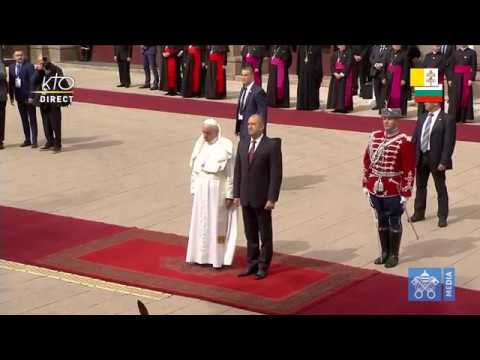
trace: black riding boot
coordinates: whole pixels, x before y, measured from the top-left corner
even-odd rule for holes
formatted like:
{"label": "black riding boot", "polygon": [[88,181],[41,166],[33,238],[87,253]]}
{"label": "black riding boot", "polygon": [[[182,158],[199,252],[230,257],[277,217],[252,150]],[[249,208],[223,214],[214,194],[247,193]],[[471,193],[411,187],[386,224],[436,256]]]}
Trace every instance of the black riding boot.
{"label": "black riding boot", "polygon": [[402,229],[394,231],[390,231],[389,235],[390,245],[390,254],[385,264],[385,268],[390,268],[394,267],[398,264],[399,260],[399,252],[402,234]]}
{"label": "black riding boot", "polygon": [[385,263],[388,257],[389,253],[389,229],[387,228],[379,228],[378,230],[381,248],[381,256],[375,259],[374,264],[378,265],[383,264]]}

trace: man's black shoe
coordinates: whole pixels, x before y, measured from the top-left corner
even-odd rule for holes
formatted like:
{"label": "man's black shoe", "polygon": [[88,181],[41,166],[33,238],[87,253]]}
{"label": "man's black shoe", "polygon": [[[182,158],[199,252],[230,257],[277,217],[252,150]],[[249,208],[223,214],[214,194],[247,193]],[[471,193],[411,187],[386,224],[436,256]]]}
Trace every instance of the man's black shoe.
{"label": "man's black shoe", "polygon": [[414,213],[410,218],[411,223],[412,222],[416,222],[425,220],[425,216],[421,216],[417,214]]}
{"label": "man's black shoe", "polygon": [[268,273],[267,270],[259,270],[256,274],[256,280],[260,280],[266,278]]}
{"label": "man's black shoe", "polygon": [[52,146],[51,144],[47,143],[42,147],[41,146],[40,150],[47,150],[51,148]]}
{"label": "man's black shoe", "polygon": [[447,226],[447,219],[441,218],[439,218],[438,224],[439,225],[437,226],[442,228]]}
{"label": "man's black shoe", "polygon": [[125,85],[121,84],[120,84],[115,87],[125,87]]}
{"label": "man's black shoe", "polygon": [[371,110],[377,110],[380,108],[378,106],[374,106]]}
{"label": "man's black shoe", "polygon": [[33,145],[30,143],[32,142],[26,141],[24,142],[19,146],[21,147],[25,147]]}
{"label": "man's black shoe", "polygon": [[244,271],[242,273],[238,274],[238,277],[244,277],[255,274],[257,273],[257,269],[254,267],[250,268],[248,268]]}
{"label": "man's black shoe", "polygon": [[159,89],[158,85],[154,85],[149,89],[152,90],[158,90]]}
{"label": "man's black shoe", "polygon": [[143,89],[150,88],[150,85],[149,84],[145,84],[143,85],[138,88]]}

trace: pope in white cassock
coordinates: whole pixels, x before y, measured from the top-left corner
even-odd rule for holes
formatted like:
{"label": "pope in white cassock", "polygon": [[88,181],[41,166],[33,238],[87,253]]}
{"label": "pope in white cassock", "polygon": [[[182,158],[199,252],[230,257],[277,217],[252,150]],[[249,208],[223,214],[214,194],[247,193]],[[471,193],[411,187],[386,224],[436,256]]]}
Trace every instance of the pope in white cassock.
{"label": "pope in white cassock", "polygon": [[193,205],[186,259],[188,263],[211,264],[215,268],[220,268],[224,265],[231,265],[233,258],[237,239],[238,213],[238,208],[233,206],[233,189],[234,153],[232,141],[222,136],[220,126],[216,120],[208,119],[203,122],[202,134],[195,144],[191,158],[190,165],[192,169],[191,182],[191,193],[193,197]]}

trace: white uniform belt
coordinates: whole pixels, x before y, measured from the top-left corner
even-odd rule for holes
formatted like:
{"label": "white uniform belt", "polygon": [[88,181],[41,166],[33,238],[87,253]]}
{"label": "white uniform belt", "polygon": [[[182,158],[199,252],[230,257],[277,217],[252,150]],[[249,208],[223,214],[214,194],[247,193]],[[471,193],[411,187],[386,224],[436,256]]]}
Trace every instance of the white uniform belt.
{"label": "white uniform belt", "polygon": [[393,177],[402,175],[402,172],[384,172],[376,170],[372,170],[372,174],[378,177]]}

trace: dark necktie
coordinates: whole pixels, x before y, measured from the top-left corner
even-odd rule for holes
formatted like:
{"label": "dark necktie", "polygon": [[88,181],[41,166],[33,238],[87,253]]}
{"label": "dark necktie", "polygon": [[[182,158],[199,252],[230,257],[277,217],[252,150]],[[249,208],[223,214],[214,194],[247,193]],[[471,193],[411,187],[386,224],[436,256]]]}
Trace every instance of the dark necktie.
{"label": "dark necktie", "polygon": [[426,121],[424,131],[422,135],[421,142],[421,151],[424,153],[428,151],[428,146],[430,138],[431,127],[431,123],[433,119],[433,113],[429,113]]}
{"label": "dark necktie", "polygon": [[256,140],[252,140],[251,145],[251,147],[248,153],[248,158],[249,164],[252,162],[255,150],[255,148]]}
{"label": "dark necktie", "polygon": [[247,91],[247,87],[243,86],[242,89],[242,93],[240,99],[240,111],[242,112],[244,110],[246,95]]}

